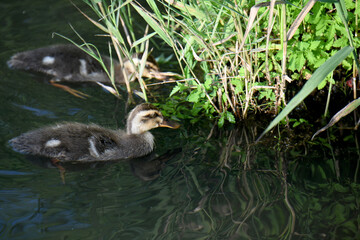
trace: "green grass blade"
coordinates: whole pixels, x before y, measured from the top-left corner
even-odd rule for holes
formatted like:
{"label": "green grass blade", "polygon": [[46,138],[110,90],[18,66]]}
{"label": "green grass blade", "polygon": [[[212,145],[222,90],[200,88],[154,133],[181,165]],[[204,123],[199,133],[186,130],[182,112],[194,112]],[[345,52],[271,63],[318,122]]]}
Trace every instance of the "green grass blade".
{"label": "green grass blade", "polygon": [[357,98],[351,102],[338,112],[332,117],[328,124],[316,132],[313,136],[311,140],[312,140],[320,133],[326,130],[332,126],[336,123],[343,117],[344,117],[356,109],[360,104],[360,98]]}
{"label": "green grass blade", "polygon": [[344,0],[340,0],[336,2],[335,1],[335,6],[341,19],[343,23],[347,23],[348,19],[348,13],[346,9],[345,1]]}
{"label": "green grass blade", "polygon": [[317,0],[318,2],[327,3],[335,3],[339,1],[340,0]]}
{"label": "green grass blade", "polygon": [[157,34],[170,46],[173,47],[173,44],[171,38],[167,35],[166,31],[162,28],[154,18],[154,17],[149,14],[146,10],[133,3],[131,3],[132,5],[135,9],[144,19]]}
{"label": "green grass blade", "polygon": [[147,35],[137,40],[133,43],[131,47],[133,48],[145,42],[156,34],[156,32],[154,32],[152,33]]}
{"label": "green grass blade", "polygon": [[278,116],[273,120],[259,137],[256,141],[258,141],[269,131],[275,126],[284,118],[298,105],[322,82],[324,78],[336,68],[353,50],[353,47],[347,46],[339,51],[324,63],[316,70],[312,76],[306,83],[296,96],[294,96],[284,109],[280,112]]}
{"label": "green grass blade", "polygon": [[185,1],[184,2],[178,1],[174,1],[164,0],[168,3],[172,5],[171,6],[178,8],[182,12],[187,12],[191,15],[194,16],[199,19],[202,20],[206,19],[206,16],[204,12],[197,9],[189,5],[184,3]]}
{"label": "green grass blade", "polygon": [[312,8],[316,2],[316,0],[309,0],[309,1],[306,5],[301,11],[298,15],[297,17],[292,24],[288,31],[287,36],[287,41],[289,41],[293,36],[300,25],[301,23],[304,19],[308,13]]}
{"label": "green grass blade", "polygon": [[[351,33],[348,24],[348,14],[344,0],[340,0],[334,4],[337,10],[339,16],[343,23],[347,33],[349,42],[351,47],[354,47],[354,43],[352,34]],[[353,56],[357,67],[359,70],[360,68],[359,58],[358,60],[356,49],[354,48],[353,52]]]}
{"label": "green grass blade", "polygon": [[157,1],[155,0],[146,0],[148,4],[151,8],[159,21],[163,24],[164,24],[163,19],[161,12],[158,7]]}

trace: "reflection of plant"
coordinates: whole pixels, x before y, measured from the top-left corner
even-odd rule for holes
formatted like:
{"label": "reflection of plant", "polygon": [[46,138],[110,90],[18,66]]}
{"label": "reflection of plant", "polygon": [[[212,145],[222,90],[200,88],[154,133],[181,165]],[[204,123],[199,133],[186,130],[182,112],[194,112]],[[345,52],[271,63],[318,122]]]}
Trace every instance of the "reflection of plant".
{"label": "reflection of plant", "polygon": [[[167,210],[156,225],[156,233],[160,233],[163,239],[175,238],[218,239],[319,239],[331,236],[335,239],[357,239],[359,207],[356,205],[360,198],[358,184],[347,179],[354,175],[354,170],[351,166],[356,150],[354,145],[348,145],[349,152],[341,151],[337,144],[333,149],[321,142],[317,145],[292,147],[283,145],[282,149],[277,150],[271,147],[252,144],[256,137],[257,127],[247,127],[220,131],[213,128],[208,136],[203,132],[200,136],[191,129],[188,133],[188,144],[184,144],[183,156],[166,168],[161,181],[168,184],[164,191],[168,194],[158,197],[164,201],[171,194],[169,202],[162,202],[158,207],[159,211]],[[335,158],[342,161],[342,174],[338,179]],[[327,142],[331,140],[318,138]],[[335,137],[332,141],[338,141]]]}
{"label": "reflection of plant", "polygon": [[355,203],[359,200],[360,194],[359,186],[355,184],[343,184],[337,183],[317,184],[308,182],[310,183],[305,183],[304,189],[297,188],[293,187],[290,194],[290,199],[297,213],[297,228],[304,230],[298,233],[311,239],[327,238],[338,239],[357,239],[359,236],[359,231],[357,227],[359,210]]}

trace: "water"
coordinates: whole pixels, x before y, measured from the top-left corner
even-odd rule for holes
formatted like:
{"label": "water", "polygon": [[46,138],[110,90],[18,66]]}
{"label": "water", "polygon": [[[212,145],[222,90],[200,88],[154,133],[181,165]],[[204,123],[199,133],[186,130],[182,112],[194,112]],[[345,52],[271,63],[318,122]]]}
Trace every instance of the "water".
{"label": "water", "polygon": [[[275,146],[266,142],[254,146],[254,140],[264,127],[246,125],[220,130],[205,122],[193,125],[185,121],[179,130],[157,129],[152,132],[156,138],[156,154],[162,156],[163,164],[142,159],[131,162],[115,162],[99,165],[68,165],[65,178],[66,184],[62,183],[58,170],[46,160],[24,156],[11,150],[7,143],[9,139],[29,130],[62,121],[76,121],[86,123],[95,123],[111,128],[124,127],[124,117],[129,110],[125,102],[115,98],[94,85],[73,87],[92,96],[86,100],[79,99],[46,83],[43,76],[9,70],[5,63],[14,52],[65,42],[59,37],[51,38],[53,31],[77,39],[68,24],[72,24],[85,38],[98,45],[104,44],[104,39],[93,36],[97,32],[68,1],[2,1],[0,5],[3,18],[1,31],[0,98],[0,239],[291,239],[359,239],[359,156],[355,141],[356,133],[349,131],[334,131],[336,138],[330,137],[329,143],[325,133],[316,144],[301,143],[300,137],[297,146],[293,147],[294,143]],[[81,2],[75,2],[89,13]]]}

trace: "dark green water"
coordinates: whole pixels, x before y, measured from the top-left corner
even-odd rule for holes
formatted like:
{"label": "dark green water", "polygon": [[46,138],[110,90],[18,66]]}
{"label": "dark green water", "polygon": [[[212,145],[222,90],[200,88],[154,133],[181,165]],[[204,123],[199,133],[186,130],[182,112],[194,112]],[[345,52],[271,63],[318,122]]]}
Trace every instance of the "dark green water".
{"label": "dark green water", "polygon": [[[324,134],[323,144],[301,144],[297,147],[258,145],[252,144],[263,128],[242,126],[236,129],[214,130],[207,124],[192,125],[185,121],[179,130],[160,129],[152,132],[156,138],[155,154],[160,155],[173,150],[163,165],[157,167],[145,159],[134,162],[116,162],[103,165],[69,166],[66,176],[66,185],[61,182],[59,171],[46,161],[27,157],[11,150],[6,141],[28,130],[63,121],[76,121],[86,123],[95,123],[111,128],[124,127],[123,118],[129,110],[124,101],[119,101],[96,86],[73,86],[93,97],[86,100],[81,100],[46,83],[43,76],[34,75],[8,69],[5,62],[16,52],[63,42],[59,37],[51,38],[52,32],[57,32],[72,38],[77,39],[68,24],[72,24],[85,38],[95,44],[105,46],[104,39],[93,35],[98,33],[68,1],[5,1],[0,2],[0,10],[2,18],[0,54],[0,233],[0,239],[360,239],[359,190],[359,156],[355,141],[358,133],[349,131],[335,132],[336,138],[326,139]],[[80,7],[85,5],[78,1]]]}

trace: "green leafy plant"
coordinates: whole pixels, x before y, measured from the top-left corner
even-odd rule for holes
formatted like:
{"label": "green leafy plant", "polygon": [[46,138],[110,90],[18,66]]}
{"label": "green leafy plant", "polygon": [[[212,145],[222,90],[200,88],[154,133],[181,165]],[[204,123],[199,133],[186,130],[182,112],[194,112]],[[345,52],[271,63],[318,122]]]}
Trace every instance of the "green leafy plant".
{"label": "green leafy plant", "polygon": [[[300,1],[290,3],[283,1],[273,1],[260,3],[253,5],[249,2],[192,1],[146,0],[146,7],[135,1],[110,1],[110,5],[104,1],[86,1],[100,18],[100,22],[89,19],[110,37],[117,56],[122,52],[126,56],[141,43],[145,43],[151,38],[159,38],[172,49],[179,64],[182,79],[168,82],[174,84],[167,104],[172,104],[173,111],[187,107],[193,119],[205,115],[218,120],[218,125],[222,126],[227,122],[234,123],[238,120],[246,118],[249,113],[264,112],[278,113],[284,107],[282,111],[264,133],[270,130],[311,92],[317,87],[322,88],[329,84],[338,84],[330,74],[342,62],[342,72],[355,75],[359,65],[354,47],[359,45],[359,40],[352,37],[353,33],[358,31],[357,18],[360,12],[352,1],[329,0],[318,2],[311,0],[302,8]],[[117,29],[124,28],[133,32],[130,9],[135,10],[146,22],[154,32],[138,40],[134,39],[134,33],[128,33],[125,39]],[[299,93],[288,104],[284,94],[289,81],[301,81],[306,83]],[[140,81],[143,94],[146,98],[146,82]],[[184,113],[179,113],[177,117],[185,117]],[[134,40],[129,42],[128,37]],[[336,59],[332,56],[341,57]]]}

